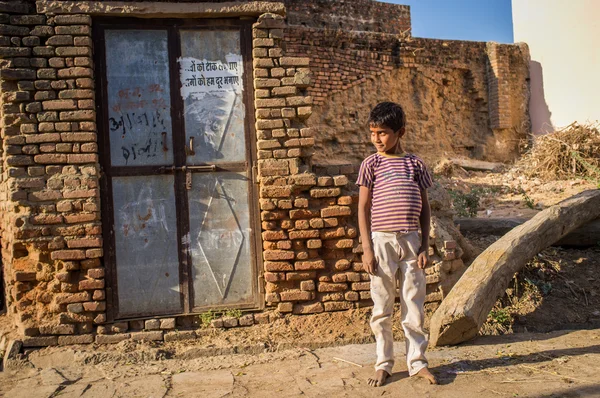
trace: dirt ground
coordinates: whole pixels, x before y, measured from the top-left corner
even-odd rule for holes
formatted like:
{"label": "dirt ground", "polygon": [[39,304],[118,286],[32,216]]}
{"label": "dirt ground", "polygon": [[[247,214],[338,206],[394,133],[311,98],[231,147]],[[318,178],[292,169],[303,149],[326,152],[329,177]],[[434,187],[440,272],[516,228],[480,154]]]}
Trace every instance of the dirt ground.
{"label": "dirt ground", "polygon": [[371,375],[375,349],[374,344],[350,345],[312,350],[300,348],[251,355],[243,354],[206,357],[195,357],[194,344],[172,357],[165,348],[141,345],[124,350],[124,345],[115,349],[86,350],[81,347],[48,348],[29,353],[28,360],[0,373],[0,396],[15,398],[59,397],[63,398],[148,397],[342,397],[446,397],[450,398],[511,397],[600,397],[600,330],[586,330],[552,332],[548,334],[522,333],[504,336],[484,336],[461,346],[432,349],[428,354],[432,370],[441,384],[433,386],[420,379],[408,378],[403,360],[404,348],[402,342],[395,345],[397,361],[391,380],[386,386],[377,389],[367,386],[366,379]]}

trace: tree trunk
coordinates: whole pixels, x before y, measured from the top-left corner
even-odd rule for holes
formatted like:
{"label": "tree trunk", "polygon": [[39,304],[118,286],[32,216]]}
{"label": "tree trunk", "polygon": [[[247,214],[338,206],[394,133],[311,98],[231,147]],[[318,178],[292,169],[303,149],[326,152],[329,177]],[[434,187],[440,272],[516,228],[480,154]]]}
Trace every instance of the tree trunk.
{"label": "tree trunk", "polygon": [[[483,235],[504,235],[514,228],[528,221],[530,219],[521,217],[522,218],[465,218],[455,219],[454,223],[458,225],[462,233],[471,233]],[[600,245],[600,219],[595,219],[577,228],[553,244],[555,246],[562,246],[585,247]]]}
{"label": "tree trunk", "polygon": [[600,190],[589,190],[581,193],[563,201],[541,212],[525,223],[513,229],[478,256],[449,293],[431,319],[430,328],[430,345],[444,345],[457,344],[475,337],[497,300],[504,292],[513,276],[535,255],[580,226],[600,216]]}

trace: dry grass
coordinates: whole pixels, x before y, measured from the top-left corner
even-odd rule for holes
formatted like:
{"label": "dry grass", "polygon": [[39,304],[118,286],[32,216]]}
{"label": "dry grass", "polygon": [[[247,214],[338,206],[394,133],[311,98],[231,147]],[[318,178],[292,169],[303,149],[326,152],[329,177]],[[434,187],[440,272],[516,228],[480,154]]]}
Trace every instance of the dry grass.
{"label": "dry grass", "polygon": [[597,125],[581,125],[574,123],[561,130],[537,137],[530,151],[523,156],[516,165],[516,169],[525,176],[539,178],[545,180],[584,178],[600,183],[600,133]]}

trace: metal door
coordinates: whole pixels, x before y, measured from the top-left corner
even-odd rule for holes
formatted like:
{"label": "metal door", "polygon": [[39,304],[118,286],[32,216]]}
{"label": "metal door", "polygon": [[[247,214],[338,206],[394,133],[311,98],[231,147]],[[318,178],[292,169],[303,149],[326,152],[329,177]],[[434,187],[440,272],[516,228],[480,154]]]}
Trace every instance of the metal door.
{"label": "metal door", "polygon": [[111,235],[107,243],[107,259],[112,275],[110,282],[115,320],[140,316],[198,312],[209,308],[257,306],[256,238],[252,228],[256,222],[254,190],[251,179],[252,147],[249,137],[248,86],[245,68],[248,57],[241,27],[180,27],[175,24],[161,28],[101,26],[98,36],[101,46],[99,61],[103,70],[103,121],[105,157],[106,191],[111,194],[105,198]]}

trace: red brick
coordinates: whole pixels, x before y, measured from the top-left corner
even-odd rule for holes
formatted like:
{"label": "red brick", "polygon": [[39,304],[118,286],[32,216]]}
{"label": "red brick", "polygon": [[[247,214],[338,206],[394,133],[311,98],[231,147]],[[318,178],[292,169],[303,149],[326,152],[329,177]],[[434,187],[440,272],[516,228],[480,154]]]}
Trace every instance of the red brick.
{"label": "red brick", "polygon": [[85,252],[82,250],[59,250],[51,253],[51,259],[54,260],[78,260],[85,259]]}
{"label": "red brick", "polygon": [[102,247],[102,239],[100,238],[86,238],[82,239],[74,239],[66,240],[66,243],[69,248],[77,248],[98,247]]}
{"label": "red brick", "polygon": [[35,155],[34,158],[35,163],[42,164],[63,164],[68,162],[67,155],[65,154],[38,154],[40,155]]}
{"label": "red brick", "polygon": [[319,302],[318,303],[306,304],[295,304],[293,307],[293,313],[296,314],[309,314],[320,313],[324,311],[323,304]]}
{"label": "red brick", "polygon": [[289,291],[280,292],[280,297],[282,301],[303,301],[312,300],[313,296],[312,292],[297,290],[287,290]]}
{"label": "red brick", "polygon": [[316,271],[307,271],[303,272],[286,272],[286,280],[289,281],[304,281],[317,278],[316,277]]}
{"label": "red brick", "polygon": [[54,300],[56,304],[65,304],[74,303],[85,302],[90,300],[90,292],[80,292],[78,293],[59,293],[54,296]]}
{"label": "red brick", "polygon": [[317,260],[313,261],[296,261],[294,265],[295,270],[301,271],[310,270],[316,270],[325,269],[325,264],[324,260]]}
{"label": "red brick", "polygon": [[96,154],[91,153],[87,153],[85,154],[69,154],[68,157],[68,163],[73,164],[95,163],[99,162],[98,161],[98,155]]}
{"label": "red brick", "polygon": [[351,288],[356,291],[366,291],[370,290],[370,282],[358,282],[356,283],[352,283]]}
{"label": "red brick", "polygon": [[262,253],[265,260],[275,260],[273,261],[282,260],[290,260],[294,259],[295,255],[294,252],[290,251],[278,250],[269,250]]}
{"label": "red brick", "polygon": [[85,251],[86,258],[99,258],[103,256],[103,249],[99,248],[94,248],[96,249],[89,249]]}
{"label": "red brick", "polygon": [[298,231],[289,231],[289,238],[292,239],[304,239],[319,238],[320,235],[319,230],[302,230]]}
{"label": "red brick", "polygon": [[321,212],[317,211],[306,209],[298,209],[294,210],[291,210],[289,213],[290,218],[292,219],[311,218],[315,217],[319,217],[320,213]]}
{"label": "red brick", "polygon": [[351,239],[342,239],[338,240],[329,240],[325,241],[325,247],[329,249],[337,249],[352,248],[354,245],[354,241]]}
{"label": "red brick", "polygon": [[347,216],[351,215],[351,208],[347,206],[330,206],[332,207],[328,207],[321,210],[321,217],[323,218],[334,217],[343,216]]}
{"label": "red brick", "polygon": [[106,302],[104,301],[101,301],[97,302],[87,302],[83,303],[83,306],[85,311],[96,312],[102,312],[106,310]]}
{"label": "red brick", "polygon": [[95,268],[91,269],[88,269],[87,271],[87,275],[89,278],[96,279],[104,278],[105,274],[105,269],[103,268]]}
{"label": "red brick", "polygon": [[264,267],[265,271],[274,272],[291,271],[295,270],[292,264],[288,262],[265,261],[264,263]]}
{"label": "red brick", "polygon": [[280,231],[264,231],[262,234],[263,240],[272,241],[279,240],[283,240],[288,238],[286,232],[284,231],[278,230]]}
{"label": "red brick", "polygon": [[326,229],[321,230],[320,238],[324,240],[327,239],[332,239],[337,238],[344,237],[346,232],[344,228],[342,227],[338,227],[340,228]]}
{"label": "red brick", "polygon": [[318,287],[318,291],[321,292],[338,292],[347,290],[348,286],[346,283],[335,283],[319,282]]}
{"label": "red brick", "polygon": [[97,280],[93,279],[86,279],[79,282],[79,289],[82,290],[88,290],[103,289],[105,285],[105,283],[104,279]]}

